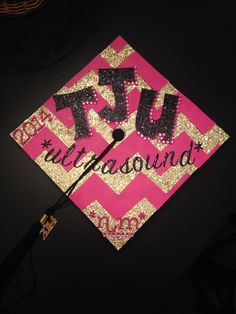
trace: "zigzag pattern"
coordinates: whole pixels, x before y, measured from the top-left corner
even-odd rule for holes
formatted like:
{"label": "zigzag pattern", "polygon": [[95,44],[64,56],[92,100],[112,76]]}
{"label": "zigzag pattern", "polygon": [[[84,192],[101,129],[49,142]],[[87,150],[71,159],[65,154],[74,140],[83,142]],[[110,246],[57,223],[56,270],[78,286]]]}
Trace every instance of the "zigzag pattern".
{"label": "zigzag pattern", "polygon": [[[80,169],[74,168],[67,172],[61,165],[57,164],[49,163],[45,162],[45,157],[48,151],[44,151],[34,160],[49,177],[59,186],[62,191],[66,191],[69,186],[77,179],[82,172]],[[94,153],[91,151],[80,161],[82,162],[88,162]],[[90,171],[89,176],[85,176],[78,184],[76,188],[76,189],[80,187],[88,178],[88,177],[92,175]]]}
{"label": "zigzag pattern", "polygon": [[[84,208],[83,211],[92,222],[98,227],[98,215],[108,217],[110,229],[119,229],[119,218],[134,218],[139,219],[139,229],[152,215],[197,168],[196,165],[178,166],[154,170],[147,170],[144,166],[142,172],[138,173],[134,171],[125,175],[118,172],[112,175],[103,174],[99,171],[89,173],[77,186],[71,197],[72,201],[80,207]],[[142,88],[151,89],[150,85],[161,90],[154,106],[157,110],[163,105],[164,93],[175,94],[179,92],[168,81],[157,72],[139,55],[135,52],[133,48],[120,39],[115,46],[119,48],[123,45],[122,49],[117,53],[110,45],[90,64],[88,72],[70,87],[64,86],[57,94],[71,93],[93,85],[99,95],[110,105],[114,107],[115,101],[111,87],[98,85],[98,74],[90,68],[96,69],[98,65],[108,63],[110,67],[127,66],[134,64],[139,68],[139,75],[137,76],[138,86],[128,86],[127,91],[130,99],[136,99],[136,93],[140,93]],[[222,144],[229,136],[221,129],[216,124],[203,133],[182,112],[178,115],[176,128],[174,136],[176,152],[180,152],[184,144],[191,140],[202,143],[204,151],[199,153],[197,166],[206,160],[213,149]],[[136,156],[146,158],[147,151],[155,156],[157,149],[162,156],[169,147],[164,144],[159,144],[156,139],[146,142],[137,136],[135,129],[136,111],[132,105],[133,110],[127,122],[122,123],[121,126],[126,135],[126,140],[118,143],[106,158],[115,153],[121,160],[129,156]],[[47,151],[41,152],[38,148],[34,150],[35,161],[60,188],[64,191],[75,181],[83,170],[82,168],[67,168],[51,162],[47,163],[44,159]],[[88,114],[89,125],[95,130],[94,138],[96,145],[90,145],[90,140],[86,141],[86,147],[89,152],[80,162],[88,162],[94,153],[99,154],[100,148],[111,142],[113,128],[101,120],[98,114],[94,109],[89,109]],[[67,128],[50,110],[50,104],[48,108],[44,107],[46,111],[52,115],[52,121],[44,120],[45,126],[40,132],[51,135],[57,145],[63,149],[70,146],[74,143],[74,126]],[[130,238],[128,235],[120,238],[107,235],[108,240],[119,250]],[[26,152],[30,152],[31,145],[35,145],[34,139],[27,142]],[[103,234],[107,231],[107,222],[105,219],[100,229]],[[131,229],[133,234],[138,230],[132,224]],[[137,141],[143,141],[137,143],[137,147],[134,152],[133,144]],[[191,120],[195,122],[194,116],[187,113]],[[39,115],[40,108],[33,115]],[[145,216],[139,216],[144,210]],[[21,142],[15,139],[19,144]],[[149,84],[144,79],[148,80]]]}
{"label": "zigzag pattern", "polygon": [[117,67],[127,58],[134,52],[134,49],[128,44],[127,44],[119,51],[121,52],[117,52],[110,46],[108,46],[101,54],[102,58],[103,58],[108,62],[111,67]]}
{"label": "zigzag pattern", "polygon": [[[107,86],[102,86],[97,84],[99,79],[97,74],[93,71],[90,71],[86,74],[80,79],[70,87],[65,86],[58,91],[57,94],[65,94],[75,92],[84,88],[86,88],[90,86],[93,86],[100,95],[106,100],[109,105],[114,106],[115,104],[114,94],[111,89]],[[155,103],[154,102],[154,107],[158,109],[159,108],[163,105],[164,98],[164,94],[167,93],[175,95],[178,91],[169,82],[159,91],[159,95]],[[135,89],[141,91],[142,88],[149,89],[151,89],[147,82],[146,82],[138,75],[136,79],[137,79],[138,84],[136,85],[131,85],[127,87],[127,92],[128,94]]]}
{"label": "zigzag pattern", "polygon": [[[191,123],[183,113],[180,113],[177,118],[177,123],[174,136],[175,140],[182,132],[184,132],[189,135],[189,136],[193,141],[202,143],[203,150],[208,154],[218,145],[220,145],[229,137],[219,126],[215,125],[204,134],[201,133],[193,123]],[[53,118],[51,121],[45,121],[46,126],[66,145],[69,146],[74,143],[74,126],[69,129],[67,128],[45,107],[45,111],[51,114]],[[104,140],[109,144],[112,140],[112,128],[108,124],[101,120],[98,114],[92,109],[90,109],[88,117],[90,126],[95,129],[96,132],[101,135]],[[121,126],[125,133],[127,137],[131,135],[135,131],[135,127],[136,111],[131,114],[128,122],[121,123]],[[167,147],[167,145],[158,143],[156,139],[150,141],[154,146],[156,148],[161,151]],[[123,142],[119,142],[116,147],[122,143]],[[149,145],[145,143],[144,145]]]}
{"label": "zigzag pattern", "polygon": [[[165,193],[160,189],[146,176],[141,173],[139,173],[136,179],[131,182],[122,193],[118,195],[111,189],[108,186],[102,179],[95,175],[90,177],[85,184],[75,191],[71,197],[71,199],[80,209],[86,208],[89,204],[95,200],[98,200],[106,210],[108,212],[112,215],[114,219],[118,219],[122,217],[134,207],[141,199],[146,198],[157,208],[160,208],[167,199],[177,190],[179,186],[189,178],[188,174],[182,177],[173,189],[167,193]],[[122,184],[122,182],[118,182],[117,184]]]}
{"label": "zigzag pattern", "polygon": [[201,133],[195,125],[191,123],[183,113],[180,113],[177,119],[177,124],[175,132],[174,138],[177,138],[182,132],[186,132],[189,136],[191,138],[196,142],[200,141],[203,145],[202,144],[203,149],[207,154],[211,152],[217,145],[221,145],[229,138],[228,134],[227,134],[218,126],[216,124],[204,134]]}
{"label": "zigzag pattern", "polygon": [[[186,174],[192,174],[197,168],[193,165],[187,165],[183,168],[180,164],[175,167],[171,167],[162,174],[158,174],[155,169],[148,170],[145,168],[140,172],[144,174],[157,186],[164,192],[166,193],[173,188],[176,183]],[[48,163],[45,162],[45,156],[48,151],[44,151],[34,160],[58,186],[64,191],[75,181],[83,170],[83,169],[72,168],[68,173],[62,166],[58,164]],[[112,174],[114,175],[104,174],[100,171],[88,173],[78,184],[75,190],[79,188],[87,179],[93,175],[97,175],[115,192],[119,194],[133,181],[138,174],[138,172],[133,171],[125,175],[119,172]],[[87,163],[85,162],[89,161],[94,152],[90,151],[81,161]],[[133,155],[134,158],[136,156],[141,157],[139,153]],[[98,166],[102,166],[103,162],[99,162]],[[122,182],[122,184],[118,184],[118,182]]]}
{"label": "zigzag pattern", "polygon": [[[221,128],[216,125],[204,134],[201,133],[194,124],[190,122],[184,114],[180,113],[177,118],[177,126],[175,131],[174,138],[178,137],[183,132],[185,132],[196,142],[200,141],[203,145],[204,152],[209,153],[216,145],[220,145],[229,137]],[[95,72],[91,71],[70,87],[63,87],[57,94],[61,94],[73,92],[92,85],[107,102],[113,106],[115,101],[113,92],[106,86],[98,86],[98,76]],[[90,109],[89,114],[89,121],[91,126],[108,142],[112,140],[111,136],[112,128],[101,120],[94,110]],[[160,91],[157,99],[154,105],[156,109],[160,108],[163,104],[165,93],[174,94],[178,92],[170,83],[167,83]],[[121,123],[121,126],[128,137],[135,129],[135,119],[137,110],[130,115],[128,122]],[[143,88],[152,88],[138,75],[138,86],[128,86],[128,94],[136,88],[140,91]],[[160,152],[167,146],[164,144],[158,143],[156,139],[151,140],[151,142]],[[68,133],[72,134],[75,130],[72,128]],[[70,137],[66,136],[67,140]]]}
{"label": "zigzag pattern", "polygon": [[[107,221],[109,221],[109,228],[115,230],[119,230],[120,224],[117,220],[112,217],[98,201],[94,201],[87,206],[83,211],[84,213],[97,228],[99,225],[98,223],[99,221],[97,217],[107,217],[109,220],[103,219],[102,224],[100,230],[104,236],[106,236],[107,230]],[[153,214],[157,209],[145,198],[144,198],[139,202],[127,213],[121,218],[125,219],[136,218],[139,223],[139,229]],[[120,250],[123,246],[137,231],[134,224],[131,223],[129,233],[132,235],[118,237],[110,236],[107,237],[113,246],[114,245],[117,250]],[[141,220],[139,215],[144,212],[145,210],[145,216]],[[90,215],[95,211],[96,215]]]}

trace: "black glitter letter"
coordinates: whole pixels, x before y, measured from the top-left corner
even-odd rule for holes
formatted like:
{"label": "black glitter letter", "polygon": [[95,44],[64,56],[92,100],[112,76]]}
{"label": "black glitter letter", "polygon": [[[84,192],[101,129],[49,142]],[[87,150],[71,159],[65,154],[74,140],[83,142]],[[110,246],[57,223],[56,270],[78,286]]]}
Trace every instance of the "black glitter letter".
{"label": "black glitter letter", "polygon": [[105,121],[119,124],[118,123],[126,119],[129,112],[128,103],[128,99],[126,93],[126,85],[135,84],[135,68],[116,68],[114,69],[110,68],[107,69],[99,69],[99,85],[112,85],[113,90],[115,99],[115,108],[113,109],[107,106],[102,109],[99,113],[100,117]]}
{"label": "black glitter letter", "polygon": [[163,143],[172,143],[172,136],[174,127],[175,119],[178,108],[178,101],[179,97],[174,95],[166,94],[165,93],[164,102],[161,115],[159,119],[154,121],[152,118],[152,110],[153,112],[152,106],[157,94],[155,90],[142,89],[141,94],[136,120],[136,128],[139,134],[145,139],[150,139],[158,136],[159,141]]}
{"label": "black glitter letter", "polygon": [[75,139],[79,139],[88,137],[90,133],[86,117],[85,112],[84,106],[88,104],[95,104],[97,101],[96,94],[95,90],[91,87],[90,87],[71,93],[54,95],[53,97],[55,101],[56,107],[56,111],[58,111],[62,109],[70,107],[72,112],[75,124]]}

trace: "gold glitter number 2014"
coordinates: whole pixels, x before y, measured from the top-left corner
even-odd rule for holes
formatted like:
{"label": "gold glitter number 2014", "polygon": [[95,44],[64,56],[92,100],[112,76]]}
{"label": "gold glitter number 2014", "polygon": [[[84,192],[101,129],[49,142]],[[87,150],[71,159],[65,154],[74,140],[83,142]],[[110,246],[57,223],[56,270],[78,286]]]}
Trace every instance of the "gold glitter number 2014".
{"label": "gold glitter number 2014", "polygon": [[33,137],[45,126],[44,122],[47,118],[50,121],[53,117],[42,108],[40,111],[38,116],[34,115],[25,121],[16,129],[14,131],[11,136],[22,146],[23,146]]}

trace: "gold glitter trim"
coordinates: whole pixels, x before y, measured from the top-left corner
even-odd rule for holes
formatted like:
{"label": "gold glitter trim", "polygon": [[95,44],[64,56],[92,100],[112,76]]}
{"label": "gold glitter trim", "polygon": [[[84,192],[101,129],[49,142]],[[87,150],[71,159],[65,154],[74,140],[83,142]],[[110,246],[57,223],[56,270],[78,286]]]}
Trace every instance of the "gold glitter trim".
{"label": "gold glitter trim", "polygon": [[[131,223],[128,232],[133,235],[139,230],[142,226],[157,210],[146,198],[144,198],[126,213],[121,219],[125,220],[134,218],[139,221],[138,228],[137,230],[135,224]],[[102,217],[107,217],[109,223],[109,227],[114,230],[115,229],[119,231],[120,222],[119,220],[115,220],[103,207],[98,201],[94,201],[86,207],[83,211],[85,214],[102,233],[105,234],[107,233],[106,224],[105,225],[106,219],[103,219],[103,223],[101,224],[101,228],[98,228],[99,224],[99,220],[97,216]],[[120,250],[124,245],[130,238],[130,236],[123,236],[120,238],[116,236],[110,235],[105,236],[117,250]],[[145,213],[145,218],[141,219],[139,217],[140,213]],[[90,212],[95,212],[96,216],[91,218]],[[120,230],[122,233],[122,231],[126,232],[126,230]]]}
{"label": "gold glitter trim", "polygon": [[[201,133],[194,124],[192,124],[184,114],[180,113],[177,118],[177,123],[174,135],[174,138],[176,138],[183,132],[187,133],[191,139],[195,142],[199,141],[204,144],[202,145],[204,152],[208,154],[213,149],[218,145],[222,145],[230,136],[222,130],[219,126],[215,125],[204,134]],[[97,113],[92,109],[89,112],[89,121],[91,126],[109,143],[112,141],[112,129],[109,125],[102,121]],[[137,111],[134,111],[130,116],[127,122],[123,122],[120,126],[124,131],[126,135],[126,138],[134,132],[136,131],[135,124],[136,117]],[[167,144],[157,143],[156,139],[149,141],[160,151],[167,147]],[[117,142],[116,147],[121,143],[122,142]]]}
{"label": "gold glitter trim", "polygon": [[[112,133],[113,129],[106,123],[102,121],[97,112],[96,112],[92,109],[90,109],[88,117],[91,128],[92,127],[100,134],[107,143],[109,143],[113,140],[112,135]],[[125,132],[125,136],[126,138],[130,135],[136,130],[135,126],[136,114],[136,110],[135,112],[131,114],[127,122],[123,122],[120,126],[123,130]],[[116,147],[122,143],[123,142],[117,142]]]}
{"label": "gold glitter trim", "polygon": [[[229,135],[225,132],[217,125],[215,125],[205,133],[201,133],[199,129],[182,113],[180,113],[177,118],[177,123],[174,135],[174,139],[178,137],[182,132],[184,132],[195,142],[201,142],[202,144],[203,151],[207,154],[208,154],[218,145],[222,145],[229,137]],[[160,151],[168,146],[166,145],[168,144],[158,144],[156,139],[150,141],[160,150]]]}
{"label": "gold glitter trim", "polygon": [[156,103],[155,104],[155,108],[157,109],[163,106],[164,100],[165,93],[166,94],[176,95],[178,92],[178,91],[169,81],[159,92]]}
{"label": "gold glitter trim", "polygon": [[106,86],[102,86],[98,85],[98,75],[93,71],[91,71],[86,74],[79,80],[70,87],[65,86],[56,93],[59,94],[65,94],[75,92],[84,88],[86,88],[90,86],[93,86],[96,90],[109,104],[109,105],[114,106],[115,103],[114,94],[110,88]]}
{"label": "gold glitter trim", "polygon": [[[177,126],[175,130],[174,138],[178,137],[184,130],[195,142],[199,141],[203,144],[203,148],[206,153],[209,153],[216,145],[220,145],[224,143],[229,137],[223,130],[216,125],[211,129],[204,134],[199,131],[196,126],[191,123],[183,113],[180,113],[177,118]],[[88,73],[70,88],[65,87],[58,92],[61,93],[68,93],[74,91],[93,85],[97,91],[101,94],[104,99],[114,106],[114,95],[112,91],[107,87],[97,85],[98,77],[96,73],[92,71]],[[90,117],[90,121],[95,130],[98,126],[98,131],[107,142],[110,142],[111,138],[111,128],[105,123],[100,123],[101,119],[99,117],[95,118],[96,113],[93,111]],[[155,108],[159,108],[163,105],[165,92],[166,93],[174,95],[178,93],[178,91],[169,81],[159,92],[156,103],[154,104]],[[136,111],[129,117],[128,122],[121,123],[121,126],[124,130],[128,137],[135,129],[135,119],[137,111]],[[139,75],[137,78],[138,84],[137,86],[129,85],[127,92],[131,92],[134,88],[138,88],[140,90],[143,88],[151,88]],[[168,145],[164,144],[158,143],[156,139],[151,140],[151,142],[160,152]]]}
{"label": "gold glitter trim", "polygon": [[[184,166],[178,165],[174,167],[171,167],[167,170],[161,175],[157,174],[157,172],[153,169],[148,170],[144,169],[143,172],[146,176],[164,192],[166,193],[170,191],[186,173],[187,174],[191,175],[195,170],[196,172],[197,168],[194,164],[190,165],[186,164],[188,165]],[[185,159],[184,157],[183,160]]]}
{"label": "gold glitter trim", "polygon": [[[86,88],[90,86],[93,86],[96,90],[109,104],[109,105],[113,106],[115,105],[115,101],[114,94],[110,88],[106,86],[102,86],[98,85],[99,78],[97,74],[93,71],[89,71],[91,72],[86,73],[83,77],[76,82],[70,87],[65,86],[58,91],[57,94],[65,94],[75,92],[84,88]],[[129,94],[132,90],[136,88],[137,88],[140,92],[142,88],[151,89],[151,87],[139,76],[137,76],[137,79],[138,85],[133,85],[127,86],[127,93]],[[161,89],[160,94],[169,93],[167,92],[172,93],[174,88],[170,83],[168,83]],[[161,104],[157,105],[157,108],[162,105],[161,100],[161,98],[159,102]]]}
{"label": "gold glitter trim", "polygon": [[146,82],[143,80],[141,76],[137,75],[136,77],[137,85],[131,85],[127,86],[127,93],[130,93],[133,89],[137,88],[140,92],[142,88],[145,89],[151,89],[150,85]]}
{"label": "gold glitter trim", "polygon": [[[34,115],[40,122],[40,113],[42,109],[46,114],[50,114],[51,118],[50,120],[46,119],[42,122],[41,123],[48,127],[48,129],[52,131],[65,145],[69,147],[70,146],[74,143],[74,135],[75,131],[74,130],[74,125],[70,128],[66,128],[64,124],[59,121],[53,114],[50,110],[42,105],[40,108],[35,111],[32,115],[16,128],[17,130],[17,128],[21,129],[21,126],[26,122],[30,120]],[[20,142],[19,139],[12,138],[19,144],[22,148],[22,146]],[[27,145],[28,144],[33,137],[32,137],[27,141]],[[13,138],[13,135],[14,131],[10,134]],[[38,131],[40,132],[42,129]]]}
{"label": "gold glitter trim", "polygon": [[[208,154],[218,145],[222,144],[230,137],[221,128],[215,125],[203,135],[196,126],[191,123],[183,113],[180,113],[177,118],[177,125],[175,131],[174,138],[177,138],[182,132],[186,132],[195,142],[201,142],[204,152]],[[154,169],[147,170],[143,167],[142,173],[164,192],[169,192],[186,173],[190,175],[198,168],[194,165],[188,165],[183,167],[179,165],[171,167],[160,176]],[[83,171],[83,167],[79,168],[73,168],[68,172],[59,164],[54,164],[50,162],[45,162],[44,158],[47,152],[45,150],[34,160],[56,184],[64,191],[74,182]],[[114,94],[108,86],[98,86],[98,76],[94,71],[90,71],[74,84],[70,88],[65,86],[57,92],[60,94],[70,93],[93,85],[97,92],[113,107],[115,103]],[[98,175],[115,193],[120,194],[135,178],[138,173],[134,171],[128,174],[123,174],[118,171],[116,174],[102,174],[99,169],[97,172],[91,172],[84,177],[82,181],[78,183],[76,190],[92,175]],[[46,107],[42,106],[26,120],[23,123],[34,116],[40,119],[40,112],[42,108],[53,117],[51,120],[44,120],[44,124],[68,147],[74,143],[74,126],[68,129],[49,111]],[[137,204],[124,216],[120,219],[138,219],[138,229],[135,224],[130,224],[129,232],[133,235],[151,216],[157,209],[145,198]],[[106,217],[109,221],[109,227],[114,230],[119,229],[120,221],[113,219],[111,215],[104,209],[97,200],[88,205],[83,211],[96,227],[99,227],[97,215]],[[117,67],[134,52],[133,48],[127,44],[120,52],[116,52],[110,45],[100,54],[109,63],[111,67]],[[88,114],[89,123],[109,144],[112,140],[112,128],[100,119],[99,115],[91,108]],[[179,92],[168,82],[159,92],[154,108],[159,109],[163,104],[165,93],[174,94]],[[122,123],[121,126],[127,137],[135,131],[136,110],[129,118],[127,122]],[[130,235],[124,236],[120,238],[108,233],[107,238],[118,250],[130,239]],[[136,87],[140,92],[142,88],[151,89],[150,85],[138,75],[136,79],[139,85],[135,86],[131,85],[127,87],[128,94]],[[160,151],[164,149],[167,145],[157,143],[157,139],[150,142]],[[94,153],[91,151],[80,161],[85,163],[89,161]],[[104,234],[106,231],[106,218],[101,225],[100,231]],[[145,213],[145,218],[141,219],[139,217],[141,213]],[[96,212],[94,217],[89,214],[92,211]],[[28,124],[29,133],[33,131]],[[18,139],[15,139],[21,147],[22,146]],[[119,142],[115,145],[117,146],[122,142]],[[138,153],[133,156],[140,156]],[[100,162],[100,166],[104,163]],[[18,127],[21,128],[22,124]]]}
{"label": "gold glitter trim", "polygon": [[[74,92],[79,90],[93,85],[97,92],[113,107],[115,103],[114,95],[110,88],[106,86],[98,86],[98,76],[95,72],[91,71],[84,76],[70,87],[65,86],[56,94],[64,94]],[[91,113],[90,122],[92,122],[92,126],[96,129],[107,142],[110,142],[112,129],[105,123],[100,123],[101,119],[95,119],[96,111],[90,110]],[[160,108],[163,104],[165,92],[166,93],[175,95],[178,91],[169,81],[159,92],[159,95],[154,106],[156,109]],[[135,122],[137,110],[129,118],[127,122],[123,122],[121,125],[127,136],[131,134],[135,129]],[[151,87],[138,75],[137,78],[138,86],[131,85],[127,87],[127,93],[129,93],[136,87],[140,92],[142,88],[151,89]],[[167,146],[164,144],[158,143],[156,139],[150,141],[159,151],[163,150]]]}
{"label": "gold glitter trim", "polygon": [[[196,126],[188,120],[188,118],[182,113],[180,113],[177,118],[177,124],[174,135],[174,138],[177,138],[182,132],[186,132],[192,140],[196,142],[201,141],[204,152],[208,154],[218,145],[222,145],[230,136],[222,130],[219,126],[215,125],[204,134],[202,134]],[[51,115],[52,119],[49,121],[47,118],[44,123],[67,147],[71,146],[74,142],[74,125],[70,128],[66,128],[63,123],[54,116],[50,110],[43,106],[41,106],[38,110],[33,113],[28,120],[34,115],[38,118],[40,117],[40,112],[42,108],[46,113]],[[112,140],[112,128],[108,124],[101,120],[97,112],[92,109],[88,113],[88,118],[90,126],[94,128],[103,138],[109,144]],[[135,131],[136,131],[135,124],[137,110],[130,115],[130,116],[127,122],[123,122],[120,126],[124,131],[127,137]],[[160,151],[167,147],[167,144],[163,144],[157,143],[156,139],[149,141]],[[117,142],[116,147],[122,143],[123,142]],[[18,140],[15,141],[21,146],[22,146]],[[166,85],[161,91],[164,89],[166,90]]]}
{"label": "gold glitter trim", "polygon": [[[51,162],[45,162],[45,157],[47,153],[47,151],[43,151],[40,155],[36,157],[34,161],[38,164],[43,171],[52,179],[63,192],[66,191],[69,186],[81,175],[84,170],[84,168],[83,167],[77,168],[73,168],[69,171],[67,171],[59,164],[55,164]],[[79,182],[74,191],[75,192],[92,174],[92,172],[90,172]],[[81,159],[80,163],[83,162],[85,163],[89,161],[94,154],[91,150],[85,157]]]}
{"label": "gold glitter trim", "polygon": [[117,67],[127,58],[133,53],[134,53],[134,49],[128,44],[127,44],[119,51],[121,52],[117,52],[110,46],[109,46],[100,54],[102,58],[103,58],[109,63],[111,67]]}
{"label": "gold glitter trim", "polygon": [[[99,170],[95,172],[91,172],[86,175],[83,180],[79,182],[74,191],[75,192],[91,175],[96,175],[106,183],[115,193],[120,194],[130,183],[139,173],[143,173],[145,175],[158,187],[164,192],[166,193],[171,190],[180,179],[186,174],[192,174],[197,168],[193,165],[187,165],[183,167],[180,165],[174,166],[176,167],[171,167],[162,174],[158,174],[154,169],[147,170],[147,169],[143,167],[143,171],[139,172],[133,171],[125,175],[118,170],[118,172],[113,174],[104,174]],[[83,171],[83,167],[79,168],[73,168],[68,172],[59,164],[55,164],[51,162],[45,162],[44,158],[48,151],[44,151],[34,160],[56,184],[64,191],[76,180]],[[80,161],[85,163],[89,161],[94,153],[91,151]],[[142,157],[137,153],[130,158],[131,161],[135,156]],[[102,166],[104,162],[100,162],[98,165]]]}
{"label": "gold glitter trim", "polygon": [[[215,125],[204,134],[201,134],[199,130],[181,113],[178,118],[175,137],[179,136],[184,131],[188,133],[189,135],[195,142],[200,141],[203,145],[204,150],[208,153],[217,145],[222,143],[229,137],[222,129]],[[178,181],[185,173],[192,174],[196,169],[194,165],[182,167],[178,165],[178,166],[170,168],[160,176],[156,172],[154,169],[149,170],[143,169],[143,173],[159,187],[165,192],[168,192]],[[37,156],[36,161],[53,180],[58,185],[64,190],[78,177],[79,173],[78,169],[71,170],[67,172],[59,165],[44,162],[44,152],[38,158]],[[113,175],[103,174],[99,171],[95,173],[115,192],[119,194],[123,191],[136,176],[138,172],[133,172],[123,175],[119,172]],[[89,122],[108,143],[112,141],[112,130],[106,123],[101,120],[96,112],[92,108],[89,113]],[[73,129],[67,129],[58,121],[54,115],[51,121],[47,123],[48,127],[69,147],[73,142],[72,137]],[[122,123],[122,127],[128,137],[135,129],[135,113],[133,113],[127,123]],[[85,157],[85,161],[90,161],[91,156],[95,153],[91,152]],[[133,156],[141,157],[138,153]],[[76,187],[78,188],[82,183],[82,182]]]}
{"label": "gold glitter trim", "polygon": [[204,134],[201,133],[197,127],[188,120],[186,116],[182,113],[181,112],[178,116],[177,120],[177,124],[175,132],[175,138],[179,136],[181,133],[185,131],[195,142],[200,142],[204,145],[202,145],[204,152],[208,154],[209,153],[218,145],[222,145],[229,137],[229,135],[222,130],[219,126],[215,125]]}
{"label": "gold glitter trim", "polygon": [[[154,108],[158,109],[159,108],[163,106],[164,98],[165,93],[169,94],[174,95],[178,93],[178,90],[169,82],[163,87],[162,87],[158,94],[158,96],[155,103],[154,104]],[[138,84],[136,86],[132,85],[131,85],[127,87],[127,91],[130,92],[135,88],[137,88],[140,92],[142,88],[143,89],[151,89],[153,88],[139,76],[137,76],[137,80]]]}

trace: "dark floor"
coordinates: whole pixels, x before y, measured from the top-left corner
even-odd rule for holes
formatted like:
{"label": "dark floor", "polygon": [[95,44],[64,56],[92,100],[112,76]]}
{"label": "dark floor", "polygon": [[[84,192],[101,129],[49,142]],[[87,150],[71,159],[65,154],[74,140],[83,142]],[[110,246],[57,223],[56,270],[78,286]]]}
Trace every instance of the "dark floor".
{"label": "dark floor", "polygon": [[[189,270],[182,279],[175,287],[167,298],[165,303],[162,308],[159,314],[177,314],[175,313],[187,314],[218,313],[227,314],[236,313],[235,310],[229,311],[224,310],[214,311],[215,310],[210,311],[203,298],[201,293],[194,283],[192,279],[192,272],[194,268],[199,268],[199,262],[197,261]],[[232,277],[232,281],[235,282],[234,275],[234,271],[236,263],[236,257],[235,242],[232,242],[221,249],[217,249],[206,259],[211,262],[222,267],[222,271],[216,272],[214,274],[216,280],[221,276],[227,280],[227,276],[229,271],[229,276]],[[231,223],[227,222],[222,228],[215,236],[210,244],[208,249],[213,247],[217,244],[222,242],[222,240],[228,238],[235,233],[236,229],[235,225]],[[223,272],[226,270],[227,271],[227,275]],[[208,281],[206,278],[206,284]]]}
{"label": "dark floor", "polygon": [[170,296],[168,298],[161,311],[159,314],[174,314],[178,313],[185,314],[197,314],[202,313],[197,309],[198,301],[198,297],[197,292],[188,276],[185,276],[172,292]]}
{"label": "dark floor", "polygon": [[[67,15],[65,8],[69,2],[73,5],[72,0],[63,2],[53,0],[44,8],[48,12],[44,19],[44,23],[41,23],[40,14],[36,13],[30,17],[32,27],[27,27],[20,23],[25,18],[12,20],[1,18],[3,32],[1,36],[1,52],[2,60],[0,73],[9,75],[23,73],[34,75],[56,64],[63,68],[61,61],[65,59],[74,52],[92,31],[98,31],[109,43],[109,37],[112,32],[99,25],[94,17],[97,13],[100,6],[100,1],[91,2],[92,9],[88,11],[86,3],[90,7],[90,2],[82,2],[80,10],[71,9]],[[151,33],[146,37],[155,35],[160,37],[160,48],[162,52],[163,59],[175,58],[173,64],[180,68],[172,73],[187,69],[178,59],[181,53],[167,53],[169,37],[175,42],[180,41],[181,45],[186,45],[186,39],[188,42],[186,55],[192,55],[192,68],[195,72],[188,79],[193,80],[197,72],[200,76],[200,66],[199,71],[194,59],[194,50],[207,42],[210,32],[204,37],[195,25],[194,20],[199,21],[197,15],[201,16],[201,21],[212,28],[217,27],[213,34],[218,38],[212,41],[216,50],[230,49],[230,44],[226,45],[227,41],[226,32],[220,33],[221,28],[221,22],[211,23],[221,17],[221,10],[227,12],[227,21],[232,21],[233,17],[228,16],[230,9],[227,11],[225,6],[218,5],[217,13],[209,18],[212,12],[212,8],[206,10],[204,15],[200,6],[190,10],[194,18],[191,25],[191,15],[182,15],[188,22],[189,27],[192,28],[191,36],[187,37],[183,36],[184,32],[184,23],[178,25],[177,21],[181,19],[181,13],[176,12],[169,13],[171,6],[166,1],[161,8],[158,2],[157,17]],[[192,267],[174,287],[164,303],[161,310],[157,310],[157,314],[208,314],[213,313],[230,314],[234,312],[210,311],[206,306],[206,300],[202,301],[202,295],[193,283],[191,275]],[[236,256],[235,245],[233,244],[211,257],[212,260],[230,269],[234,268],[236,264]],[[236,228],[228,223],[213,239],[211,245],[235,232]],[[122,17],[125,25],[116,25],[115,31],[130,35],[138,31],[127,29],[128,22]],[[209,67],[206,73],[213,71],[216,75],[214,91],[222,84],[213,67],[214,63],[209,66],[209,55],[206,63]],[[57,5],[57,24],[51,22],[51,14],[55,14],[53,5]],[[85,56],[84,65],[95,55],[92,48],[90,54]],[[137,30],[145,32],[151,30],[143,23]],[[103,43],[98,41],[98,52],[104,48]],[[69,69],[61,80],[66,81],[69,76]],[[163,30],[167,27],[169,36],[164,36]],[[143,11],[143,4],[139,9],[139,17]],[[225,60],[223,74],[229,61]],[[76,66],[71,66],[71,72],[75,72]],[[199,51],[202,53],[201,60],[206,58],[202,56],[205,48]],[[215,273],[216,280],[222,273]],[[145,35],[141,34],[143,41],[145,46]],[[185,12],[185,6],[180,7],[181,11]],[[104,11],[104,21],[111,16],[106,16]],[[227,33],[229,35],[232,28],[228,27]],[[105,5],[113,11],[112,5]],[[58,74],[63,75],[63,71],[59,69]],[[89,24],[86,13],[89,12]],[[168,66],[164,72],[168,74]],[[179,2],[174,5],[179,8]],[[202,81],[196,83],[205,85]],[[218,46],[218,39],[222,43]],[[222,124],[224,126],[224,120],[222,116]],[[163,28],[159,27],[163,22]],[[173,32],[170,31],[173,25]],[[46,308],[44,313],[48,313]],[[76,7],[77,1],[74,1]],[[212,55],[213,59],[217,57]],[[190,65],[190,56],[188,61]],[[6,40],[7,44],[3,44]]]}

